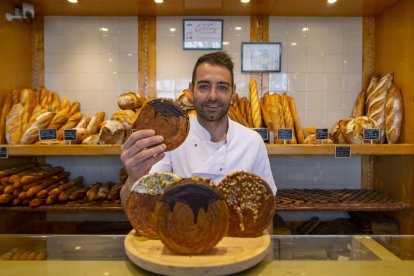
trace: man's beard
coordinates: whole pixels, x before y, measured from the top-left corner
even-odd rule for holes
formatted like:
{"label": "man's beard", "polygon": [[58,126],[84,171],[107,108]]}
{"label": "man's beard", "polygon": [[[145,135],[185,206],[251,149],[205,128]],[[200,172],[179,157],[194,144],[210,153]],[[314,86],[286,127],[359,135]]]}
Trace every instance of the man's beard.
{"label": "man's beard", "polygon": [[201,103],[197,101],[195,101],[194,105],[198,116],[207,121],[218,121],[220,120],[227,115],[227,112],[230,106],[230,104],[219,101],[207,101],[206,104],[218,104],[221,108],[215,112],[210,112],[203,107],[203,103]]}

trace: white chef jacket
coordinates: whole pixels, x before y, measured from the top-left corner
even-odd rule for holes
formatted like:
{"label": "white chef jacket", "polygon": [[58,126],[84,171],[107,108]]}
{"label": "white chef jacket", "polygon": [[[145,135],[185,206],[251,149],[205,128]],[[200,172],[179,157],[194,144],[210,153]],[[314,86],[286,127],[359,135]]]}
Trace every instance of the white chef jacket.
{"label": "white chef jacket", "polygon": [[265,145],[260,135],[254,131],[228,118],[229,125],[225,144],[218,148],[218,143],[211,142],[211,137],[208,131],[199,123],[197,117],[190,117],[190,128],[189,133],[184,143],[174,150],[165,153],[165,157],[157,163],[151,168],[150,173],[157,172],[171,171],[182,177],[188,177],[197,176],[210,178],[217,184],[227,175],[233,172],[243,170],[257,175],[264,179],[270,186],[274,194],[276,194],[276,186],[273,177]]}

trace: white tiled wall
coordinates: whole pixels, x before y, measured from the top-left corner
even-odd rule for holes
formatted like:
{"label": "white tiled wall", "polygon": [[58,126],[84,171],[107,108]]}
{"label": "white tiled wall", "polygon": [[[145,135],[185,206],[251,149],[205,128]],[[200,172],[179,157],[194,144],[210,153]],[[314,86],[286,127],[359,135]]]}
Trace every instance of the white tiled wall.
{"label": "white tiled wall", "polygon": [[[193,67],[198,57],[212,51],[200,50],[183,50],[183,21],[184,17],[157,17],[157,47],[156,51],[157,57],[157,96],[175,98],[183,89],[187,88],[191,79]],[[210,17],[209,15],[208,19],[223,19],[223,49],[233,58],[234,66],[234,75],[237,92],[243,96],[248,96],[250,75],[246,74],[241,74],[241,66],[240,62],[241,50],[241,42],[249,41],[250,37],[250,21],[249,17]],[[235,30],[235,27],[241,27],[241,30]],[[175,31],[171,31],[170,28],[175,28]],[[204,17],[196,17],[199,19]]]}
{"label": "white tiled wall", "polygon": [[282,42],[282,72],[277,74],[270,74],[269,83],[270,91],[282,92],[286,91],[295,98],[300,119],[303,126],[314,126],[324,128],[332,128],[338,120],[350,116],[355,101],[362,86],[362,17],[269,17],[269,41]]}
{"label": "white tiled wall", "polygon": [[138,91],[138,59],[137,55],[138,43],[138,17],[89,17],[45,16],[45,86],[50,90],[57,91],[62,97],[66,97],[73,101],[81,101],[81,111],[87,115],[92,115],[99,111],[105,111],[108,117],[118,109],[117,102],[117,95],[127,91]]}

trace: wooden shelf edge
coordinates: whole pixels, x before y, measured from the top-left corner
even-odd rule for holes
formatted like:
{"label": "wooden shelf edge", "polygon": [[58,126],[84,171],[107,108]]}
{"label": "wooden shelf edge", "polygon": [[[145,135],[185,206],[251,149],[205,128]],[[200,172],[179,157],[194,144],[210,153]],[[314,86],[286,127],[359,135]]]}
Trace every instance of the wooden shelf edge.
{"label": "wooden shelf edge", "polygon": [[35,208],[31,208],[27,206],[0,206],[0,212],[39,212],[62,213],[67,213],[74,212],[72,213],[87,212],[95,212],[99,213],[110,212],[124,212],[122,206],[114,203],[115,204],[99,205],[95,205],[93,206],[85,204],[84,205],[80,204],[75,206],[65,205],[60,205],[40,206]]}
{"label": "wooden shelf edge", "polygon": [[[0,145],[8,148],[8,153],[10,157],[15,156],[119,156],[121,152],[121,145]],[[316,156],[321,155],[329,155],[334,156],[335,150],[335,146],[344,146],[344,144],[314,145],[305,144],[280,145],[266,144],[268,155],[273,156],[312,155]],[[354,144],[345,146],[351,146],[351,155],[414,155],[414,144],[395,144],[391,145],[387,144]]]}

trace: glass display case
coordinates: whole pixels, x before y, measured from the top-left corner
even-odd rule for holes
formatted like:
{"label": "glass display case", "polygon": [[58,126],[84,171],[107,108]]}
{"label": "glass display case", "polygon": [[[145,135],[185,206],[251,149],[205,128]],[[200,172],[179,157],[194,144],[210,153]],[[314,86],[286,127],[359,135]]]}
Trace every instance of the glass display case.
{"label": "glass display case", "polygon": [[[408,254],[404,249],[408,244],[413,244],[414,236],[283,236],[273,235],[271,239],[271,245],[265,258],[257,265],[241,273],[245,275],[330,275],[368,275],[410,275],[414,269],[414,256]],[[130,275],[148,275],[149,273],[131,262],[125,252],[124,245],[125,235],[0,235],[0,259],[1,275]]]}

